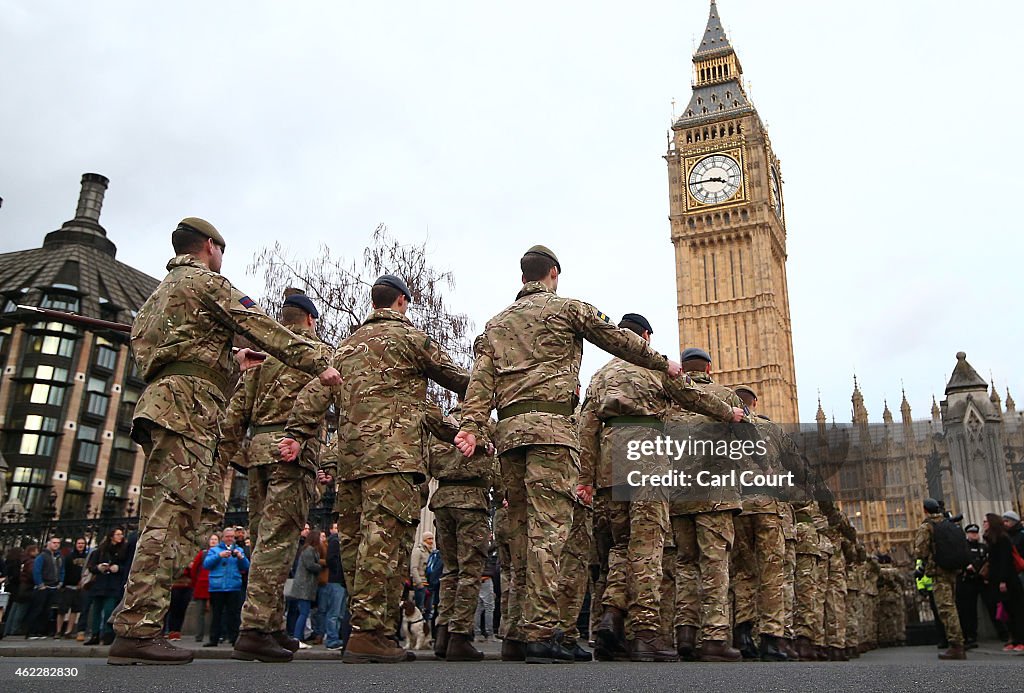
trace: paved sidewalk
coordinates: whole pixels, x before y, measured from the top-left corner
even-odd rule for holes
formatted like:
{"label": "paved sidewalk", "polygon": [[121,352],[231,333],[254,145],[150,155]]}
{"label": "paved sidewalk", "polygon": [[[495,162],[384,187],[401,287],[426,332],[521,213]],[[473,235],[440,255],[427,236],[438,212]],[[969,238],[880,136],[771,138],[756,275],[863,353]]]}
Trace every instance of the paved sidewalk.
{"label": "paved sidewalk", "polygon": [[[74,640],[48,638],[36,640],[28,640],[23,636],[14,636],[0,639],[0,657],[35,657],[60,659],[84,657],[107,658],[108,646],[86,646]],[[179,647],[191,649],[196,659],[229,659],[233,648],[226,642],[216,647],[204,647],[191,636],[186,636],[173,643]],[[296,660],[322,661],[341,660],[340,650],[327,650],[322,644],[306,649],[300,649],[295,655]],[[485,659],[500,660],[501,641],[484,642],[478,641],[474,643],[476,647],[485,653]],[[417,659],[434,660],[433,651],[428,649],[416,651]]]}

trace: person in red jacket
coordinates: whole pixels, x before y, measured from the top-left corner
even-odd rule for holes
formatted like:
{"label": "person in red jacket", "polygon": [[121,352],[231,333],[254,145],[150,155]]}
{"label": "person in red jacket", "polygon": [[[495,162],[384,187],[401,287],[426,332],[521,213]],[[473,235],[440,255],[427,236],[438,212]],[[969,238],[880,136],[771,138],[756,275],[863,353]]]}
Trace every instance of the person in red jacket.
{"label": "person in red jacket", "polygon": [[[201,603],[198,612],[198,618],[196,642],[202,642],[205,636],[206,615],[209,611],[209,570],[203,567],[203,562],[208,550],[200,550],[190,565],[189,570],[192,581],[192,600]],[[221,538],[215,533],[210,535],[208,544],[210,548],[218,546]]]}

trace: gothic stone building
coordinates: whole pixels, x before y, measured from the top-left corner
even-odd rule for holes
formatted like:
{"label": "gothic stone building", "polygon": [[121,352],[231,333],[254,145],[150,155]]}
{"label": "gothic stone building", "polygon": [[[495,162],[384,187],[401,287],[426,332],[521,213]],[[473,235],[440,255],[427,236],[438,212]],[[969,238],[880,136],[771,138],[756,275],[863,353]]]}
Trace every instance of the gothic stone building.
{"label": "gothic stone building", "polygon": [[898,423],[885,402],[881,424],[870,423],[860,386],[854,378],[852,423],[844,425],[828,424],[819,401],[816,426],[801,433],[801,445],[810,460],[819,466],[847,515],[871,549],[891,553],[897,561],[905,562],[911,559],[914,532],[925,516],[920,503],[929,496],[943,501],[950,512],[964,515],[964,523],[981,522],[986,512],[1024,511],[1024,423],[1008,390],[1004,407],[993,383],[991,390],[960,351],[941,404],[933,399],[929,419],[914,420],[905,392],[901,403]]}

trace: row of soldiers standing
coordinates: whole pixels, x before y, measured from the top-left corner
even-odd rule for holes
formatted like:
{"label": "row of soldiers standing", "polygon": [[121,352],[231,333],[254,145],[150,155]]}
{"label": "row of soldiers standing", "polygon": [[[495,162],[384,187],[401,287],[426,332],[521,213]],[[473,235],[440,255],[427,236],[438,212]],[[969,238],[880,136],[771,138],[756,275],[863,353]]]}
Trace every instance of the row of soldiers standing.
{"label": "row of soldiers standing", "polygon": [[[636,367],[642,383],[675,408],[734,423],[747,416],[732,393],[715,392],[708,377],[655,353],[635,326],[618,327],[591,305],[556,295],[561,266],[551,250],[536,245],[522,257],[523,287],[512,305],[490,321],[476,343],[471,375],[405,317],[414,295],[400,278],[385,274],[371,288],[372,313],[334,352],[315,338],[316,307],[302,294],[286,299],[281,326],[219,274],[226,242],[211,224],[195,217],[182,220],[171,238],[177,256],[168,263],[169,274],[141,309],[132,330],[132,346],[147,387],[135,411],[133,435],[146,451],[139,544],[123,602],[113,617],[116,639],[107,658],[111,664],[183,664],[193,657],[160,635],[172,581],[196,538],[224,512],[218,480],[249,432],[250,504],[255,542],[242,625],[232,656],[241,660],[290,661],[299,644],[284,632],[283,587],[316,483],[335,485],[343,566],[350,582],[353,633],[343,657],[346,662],[399,662],[413,658],[392,639],[401,589],[429,472],[441,483],[431,504],[438,518],[439,544],[447,559],[436,652],[453,661],[483,658],[471,644],[466,604],[478,581],[472,576],[485,544],[487,490],[499,485],[507,500],[505,515],[509,575],[502,659],[537,663],[576,661],[581,650],[571,637],[580,606],[589,534],[610,547],[600,603],[606,609],[597,630],[605,654],[648,660],[677,655],[665,641],[669,623],[659,616],[667,599],[650,600],[665,572],[664,551],[642,551],[643,541],[675,543],[675,632],[677,651],[729,660],[729,559],[738,524],[759,548],[764,511],[749,521],[723,505],[681,514],[604,502],[598,460],[581,440],[575,411],[584,338]],[[785,658],[789,632],[799,646],[846,648],[846,625],[832,638],[823,624],[840,622],[846,599],[832,598],[831,618],[800,618],[803,597],[837,576],[834,595],[845,594],[843,552],[826,550],[829,524],[812,498],[791,519],[792,547],[792,581],[781,579],[769,614],[768,599],[745,578],[732,580],[734,599],[750,594],[756,605],[736,605],[741,635],[757,629],[768,657]],[[426,401],[428,378],[464,398],[460,418],[445,418]],[[326,466],[317,462],[324,417],[332,405],[339,419],[336,450]],[[242,349],[231,359],[233,335],[242,335],[266,353]],[[460,461],[449,447],[427,455],[428,433],[464,456]],[[616,432],[609,420],[618,414],[598,418],[601,428]],[[787,615],[784,596],[792,591],[793,617]],[[231,394],[239,369],[247,372]],[[571,601],[559,598],[575,585]]]}

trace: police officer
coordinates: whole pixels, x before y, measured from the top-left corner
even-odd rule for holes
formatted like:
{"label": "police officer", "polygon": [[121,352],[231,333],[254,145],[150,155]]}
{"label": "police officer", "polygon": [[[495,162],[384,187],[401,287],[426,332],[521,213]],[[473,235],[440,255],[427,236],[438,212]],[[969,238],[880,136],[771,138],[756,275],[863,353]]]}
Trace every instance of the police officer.
{"label": "police officer", "polygon": [[988,556],[988,545],[980,540],[980,527],[973,523],[966,526],[965,530],[971,555],[970,561],[962,573],[958,576],[956,594],[957,611],[963,632],[965,649],[977,648],[978,610],[978,601],[985,587],[980,571]]}
{"label": "police officer", "polygon": [[109,650],[108,664],[179,664],[193,661],[191,652],[174,647],[163,638],[164,617],[169,605],[170,585],[182,558],[192,553],[191,544],[201,512],[200,499],[214,460],[218,431],[229,395],[229,383],[240,365],[244,370],[261,362],[248,348],[238,351],[237,362],[232,358],[231,345],[234,334],[243,334],[272,356],[329,384],[339,383],[339,375],[314,341],[293,334],[273,320],[219,273],[226,243],[212,223],[190,216],[179,223],[171,239],[176,256],[166,265],[169,273],[144,304],[135,319],[131,335],[132,351],[147,386],[135,409],[132,437],[145,448],[146,462],[140,501],[141,518],[137,546],[122,605],[112,620],[117,637]]}

